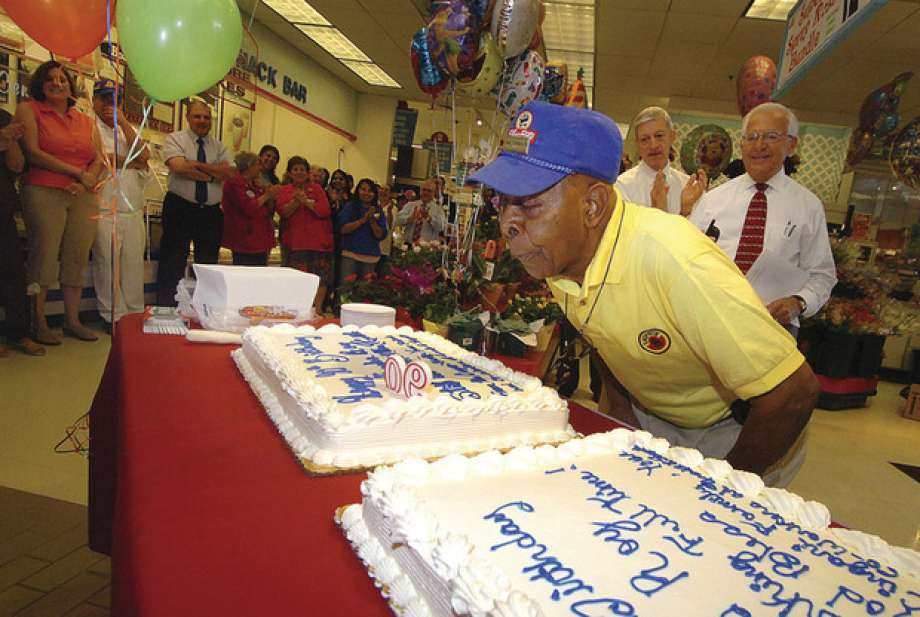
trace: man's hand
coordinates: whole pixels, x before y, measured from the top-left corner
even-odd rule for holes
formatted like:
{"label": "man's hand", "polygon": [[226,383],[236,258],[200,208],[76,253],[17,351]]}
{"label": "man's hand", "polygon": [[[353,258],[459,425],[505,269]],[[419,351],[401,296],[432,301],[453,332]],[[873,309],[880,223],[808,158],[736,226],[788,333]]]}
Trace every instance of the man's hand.
{"label": "man's hand", "polygon": [[707,189],[709,180],[705,170],[701,168],[696,171],[689,179],[681,193],[681,215],[686,216],[690,215],[695,204],[702,196]]}
{"label": "man's hand", "polygon": [[781,298],[770,303],[766,308],[773,318],[782,325],[787,325],[800,315],[801,309],[798,299],[790,296],[790,297]]}
{"label": "man's hand", "polygon": [[24,127],[22,123],[14,120],[10,122],[7,126],[0,130],[0,139],[5,145],[10,142],[17,141],[23,137],[24,133]]}
{"label": "man's hand", "polygon": [[659,171],[656,175],[654,183],[650,192],[650,196],[651,206],[663,211],[668,211],[668,202],[667,200],[669,188],[666,177],[663,171]]}

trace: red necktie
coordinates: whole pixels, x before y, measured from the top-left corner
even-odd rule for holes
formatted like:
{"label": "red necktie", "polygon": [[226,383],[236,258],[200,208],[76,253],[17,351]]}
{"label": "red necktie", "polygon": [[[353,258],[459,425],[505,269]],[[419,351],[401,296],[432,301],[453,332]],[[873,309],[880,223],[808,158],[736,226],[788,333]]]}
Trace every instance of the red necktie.
{"label": "red necktie", "polygon": [[767,200],[765,192],[768,185],[764,183],[756,183],[756,192],[750,201],[736,253],[735,262],[742,273],[746,274],[763,250],[764,235],[767,216]]}

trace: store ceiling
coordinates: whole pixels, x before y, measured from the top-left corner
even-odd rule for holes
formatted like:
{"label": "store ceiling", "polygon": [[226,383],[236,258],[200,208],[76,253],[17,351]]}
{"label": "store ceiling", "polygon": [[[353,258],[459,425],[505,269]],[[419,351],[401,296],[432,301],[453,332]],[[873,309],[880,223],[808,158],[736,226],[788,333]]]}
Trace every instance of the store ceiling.
{"label": "store ceiling", "polygon": [[[734,76],[747,57],[760,54],[776,58],[783,40],[784,22],[741,18],[749,0],[597,0],[595,43],[596,48],[594,107],[621,121],[628,121],[639,108],[656,103],[672,110],[736,114]],[[782,101],[797,110],[804,121],[854,125],[861,101],[868,93],[905,70],[913,70],[917,75],[907,87],[900,107],[903,120],[920,115],[920,0],[892,0],[809,74]],[[404,87],[398,90],[369,86],[264,5],[256,8],[256,18],[359,90],[414,100],[426,100],[416,85],[408,58],[409,41],[413,32],[426,23],[428,0],[311,0],[311,4]],[[251,11],[255,0],[237,0],[244,11]]]}

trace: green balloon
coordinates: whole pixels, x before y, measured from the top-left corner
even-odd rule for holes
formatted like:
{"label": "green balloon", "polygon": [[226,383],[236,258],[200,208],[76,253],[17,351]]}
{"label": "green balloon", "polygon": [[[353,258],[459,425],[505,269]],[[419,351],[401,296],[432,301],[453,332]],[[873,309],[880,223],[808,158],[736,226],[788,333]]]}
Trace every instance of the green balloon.
{"label": "green balloon", "polygon": [[116,9],[119,41],[128,65],[143,90],[153,99],[166,102],[180,99],[208,89],[224,77],[237,58],[242,38],[242,20],[235,0],[119,0]]}

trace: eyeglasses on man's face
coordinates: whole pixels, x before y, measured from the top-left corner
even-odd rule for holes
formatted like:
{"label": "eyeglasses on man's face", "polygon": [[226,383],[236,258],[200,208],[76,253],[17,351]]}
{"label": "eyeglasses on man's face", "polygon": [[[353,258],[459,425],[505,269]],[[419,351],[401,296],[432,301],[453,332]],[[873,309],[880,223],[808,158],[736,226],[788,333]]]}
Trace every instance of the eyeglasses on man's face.
{"label": "eyeglasses on man's face", "polygon": [[753,132],[741,135],[741,141],[744,143],[754,143],[759,141],[762,139],[765,143],[773,145],[791,137],[790,135],[775,131],[761,132]]}

